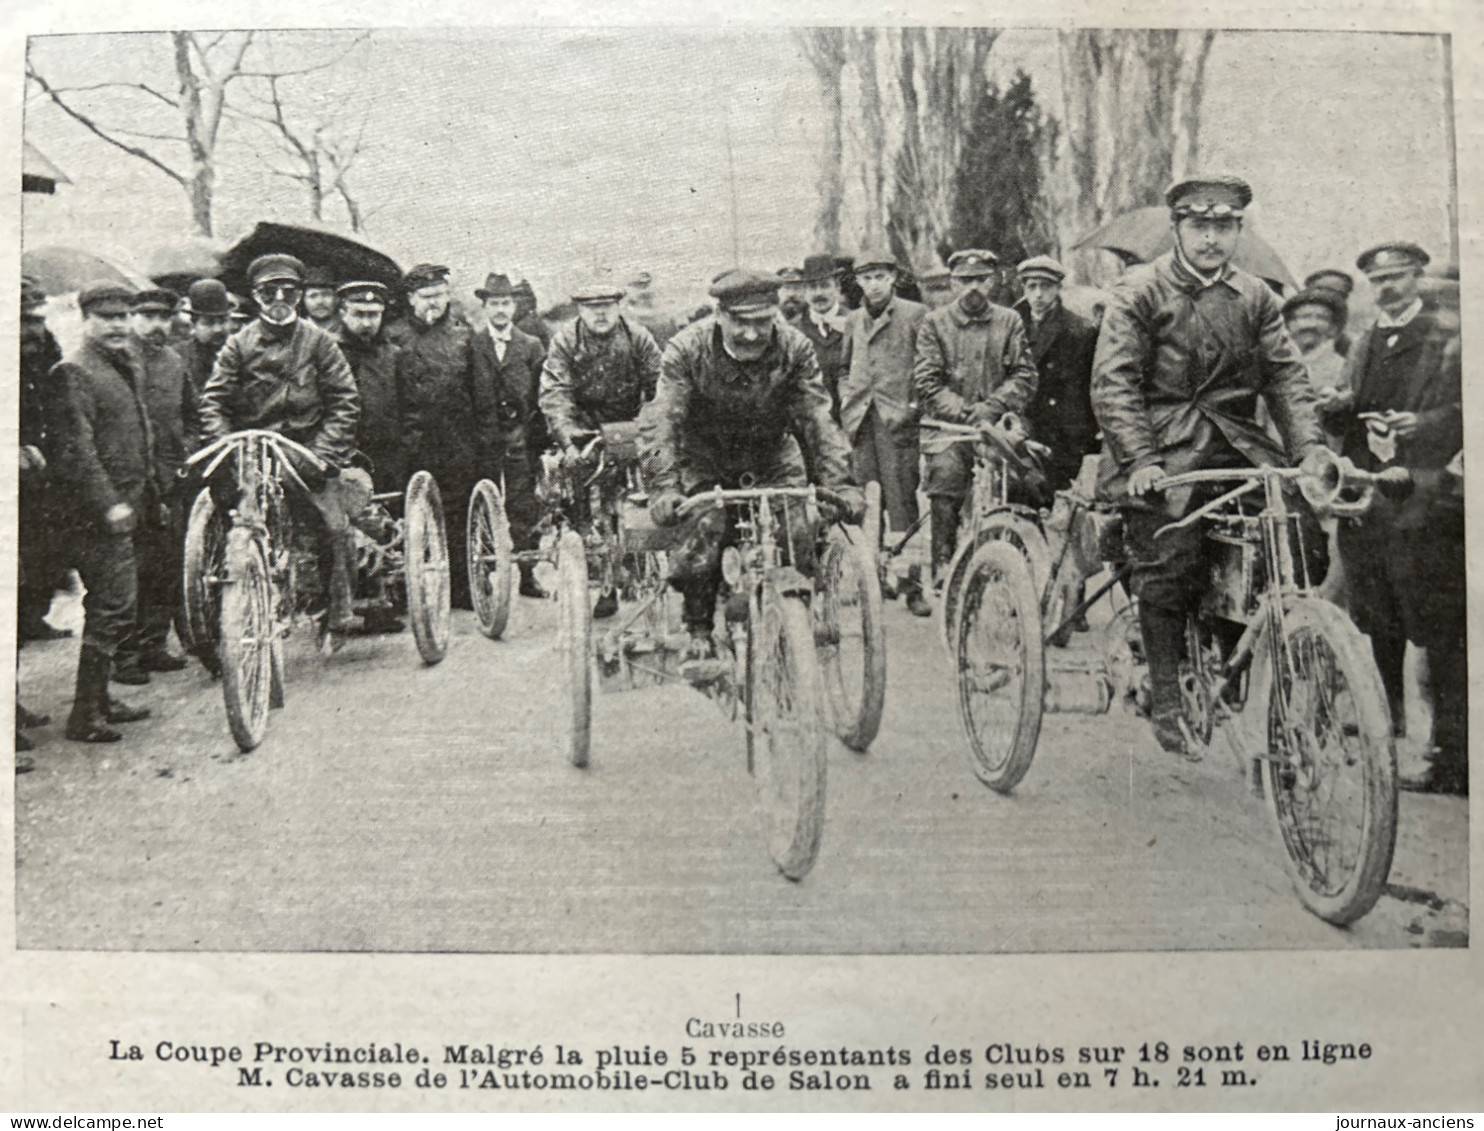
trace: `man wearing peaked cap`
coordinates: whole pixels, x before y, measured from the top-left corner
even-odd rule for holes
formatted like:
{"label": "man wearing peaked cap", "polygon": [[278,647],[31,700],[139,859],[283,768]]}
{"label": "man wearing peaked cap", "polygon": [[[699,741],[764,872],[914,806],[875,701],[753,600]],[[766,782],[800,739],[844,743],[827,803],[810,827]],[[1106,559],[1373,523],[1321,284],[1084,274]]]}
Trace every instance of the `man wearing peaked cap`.
{"label": "man wearing peaked cap", "polygon": [[[918,454],[918,413],[912,387],[912,371],[917,332],[927,308],[895,293],[899,275],[895,257],[888,247],[864,247],[855,261],[855,276],[862,290],[862,304],[846,316],[842,352],[841,421],[851,445],[851,465],[855,482],[862,486],[871,481],[880,482],[888,526],[902,534],[917,521]],[[931,616],[931,608],[921,591],[920,570],[914,568],[902,584],[910,612],[918,616]]]}
{"label": "man wearing peaked cap", "polygon": [[[1186,617],[1208,585],[1209,569],[1198,523],[1155,538],[1156,531],[1227,489],[1221,485],[1163,491],[1164,477],[1202,469],[1294,465],[1324,447],[1311,386],[1295,344],[1284,329],[1279,302],[1265,282],[1230,265],[1252,190],[1238,178],[1219,175],[1192,178],[1174,185],[1167,195],[1174,235],[1174,249],[1126,273],[1111,293],[1097,342],[1092,383],[1092,406],[1105,438],[1098,483],[1099,497],[1123,507],[1152,694],[1152,723],[1156,739],[1166,751],[1188,756],[1180,721],[1181,697],[1178,674],[1184,651]],[[1281,446],[1256,417],[1260,397],[1281,433]],[[1304,523],[1313,528],[1305,544],[1319,550],[1324,540],[1311,516]],[[1322,576],[1321,559],[1310,564]]]}
{"label": "man wearing peaked cap", "polygon": [[[392,296],[389,287],[376,280],[348,280],[336,288],[338,319],[337,344],[354,374],[360,405],[355,448],[370,461],[373,487],[375,492],[397,492],[404,491],[408,477],[403,464],[402,442],[396,387],[396,348],[388,337],[385,315]],[[384,627],[391,628],[391,621],[384,618]]]}
{"label": "man wearing peaked cap", "polygon": [[[998,284],[998,257],[987,249],[963,249],[953,253],[948,261],[955,301],[926,315],[918,329],[914,365],[914,389],[924,418],[974,424],[998,421],[1006,413],[1022,415],[1035,393],[1037,379],[1020,316],[989,299]],[[936,584],[955,553],[960,513],[971,483],[973,456],[968,444],[953,444],[926,451],[925,488],[931,504],[931,560]],[[937,436],[924,424],[923,444]]]}
{"label": "man wearing peaked cap", "polygon": [[[848,443],[833,419],[813,349],[801,333],[778,318],[778,276],[741,268],[722,273],[709,289],[718,313],[679,332],[666,351],[658,391],[640,414],[645,482],[652,492],[648,512],[661,527],[686,522],[678,551],[672,554],[671,584],[683,594],[683,617],[691,637],[689,659],[702,665],[686,672],[693,678],[705,678],[716,651],[712,635],[722,552],[733,536],[727,511],[718,509],[681,520],[680,507],[687,495],[716,486],[804,486],[811,481],[842,493],[856,521],[865,508],[859,490],[850,484]],[[807,573],[812,571],[812,538],[803,525],[802,508],[790,509],[790,541],[800,555],[791,564]]]}
{"label": "man wearing peaked cap", "polygon": [[776,273],[779,285],[780,312],[786,321],[797,327],[799,320],[804,317],[808,309],[808,303],[804,293],[803,272],[799,267],[786,266],[778,269]]}
{"label": "man wearing peaked cap", "polygon": [[[474,333],[472,348],[472,394],[477,422],[486,455],[488,473],[498,482],[503,475],[506,507],[515,551],[531,551],[539,548],[539,506],[534,492],[539,458],[546,445],[546,430],[538,403],[541,373],[545,352],[539,340],[520,330],[515,323],[516,299],[514,287],[507,275],[492,272],[475,294],[483,303],[485,318],[484,330]],[[520,595],[539,599],[547,595],[535,577],[533,561],[520,561]]]}
{"label": "man wearing peaked cap", "polygon": [[1341,453],[1367,471],[1399,466],[1409,469],[1415,488],[1403,503],[1374,507],[1361,521],[1341,525],[1338,536],[1355,623],[1368,635],[1399,731],[1406,726],[1403,663],[1407,641],[1425,650],[1433,708],[1431,744],[1437,751],[1430,776],[1404,783],[1446,793],[1467,793],[1467,652],[1465,639],[1466,575],[1462,498],[1451,490],[1446,468],[1463,447],[1462,376],[1457,331],[1421,294],[1421,276],[1430,256],[1416,244],[1395,241],[1366,250],[1356,261],[1375,295],[1379,315],[1357,338],[1345,362],[1344,394],[1321,407],[1327,425],[1341,434]]}
{"label": "man wearing peaked cap", "polygon": [[[307,464],[295,469],[309,489],[309,499],[291,498],[293,505],[320,515],[325,582],[329,597],[326,631],[339,635],[362,626],[353,606],[354,534],[349,523],[370,503],[370,476],[351,466],[361,405],[354,376],[334,337],[299,314],[304,268],[298,260],[288,255],[266,255],[254,261],[248,272],[258,313],[256,319],[230,337],[220,350],[198,407],[203,443],[246,428],[276,430],[312,450],[326,468]],[[237,505],[237,482],[231,469],[226,469],[210,483],[218,507],[225,510]]]}
{"label": "man wearing peaked cap", "polygon": [[840,381],[843,371],[844,319],[847,312],[842,303],[841,282],[844,273],[836,258],[828,255],[818,254],[807,256],[801,273],[806,309],[794,324],[813,345],[819,362],[821,374],[832,400],[832,409],[838,421],[840,409]]}

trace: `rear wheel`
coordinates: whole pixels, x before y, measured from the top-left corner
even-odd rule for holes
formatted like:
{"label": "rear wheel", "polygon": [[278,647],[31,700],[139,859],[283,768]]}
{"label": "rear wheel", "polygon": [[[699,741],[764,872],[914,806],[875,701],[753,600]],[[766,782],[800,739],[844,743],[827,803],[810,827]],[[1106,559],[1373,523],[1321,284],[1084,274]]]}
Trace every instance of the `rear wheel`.
{"label": "rear wheel", "polygon": [[1340,926],[1356,921],[1375,905],[1389,874],[1396,836],[1397,792],[1395,757],[1385,693],[1367,641],[1339,609],[1323,600],[1299,600],[1283,614],[1287,638],[1268,685],[1268,759],[1263,761],[1265,793],[1284,851],[1285,867],[1303,904],[1315,915]]}
{"label": "rear wheel", "polygon": [[450,575],[447,536],[440,493],[436,482],[430,473],[421,469],[412,478],[407,487],[404,510],[405,579],[409,618],[419,654],[426,664],[437,664],[446,655],[451,629]]}
{"label": "rear wheel", "polygon": [[1008,792],[1024,777],[1034,756],[1041,723],[1045,685],[1044,643],[1034,585],[1027,560],[1014,545],[993,539],[978,549],[963,585],[956,636],[957,674],[961,722],[968,740],[973,770],[982,782],[1000,792]]}
{"label": "rear wheel", "polygon": [[748,699],[751,730],[750,760],[768,848],[779,870],[790,880],[800,880],[814,865],[822,835],[828,737],[825,694],[815,650],[809,612],[801,598],[764,594],[752,625]]}
{"label": "rear wheel", "polygon": [[491,639],[499,639],[507,626],[512,593],[513,563],[513,547],[506,510],[499,489],[490,480],[480,480],[471,494],[467,517],[468,576],[472,601],[481,632]]}
{"label": "rear wheel", "polygon": [[256,748],[265,736],[275,680],[273,594],[262,546],[246,528],[236,528],[229,533],[225,550],[224,579],[221,586],[220,657],[224,701],[231,732],[240,749],[246,752]]}
{"label": "rear wheel", "polygon": [[220,631],[220,580],[222,575],[229,522],[216,508],[209,490],[203,488],[198,494],[190,511],[184,544],[182,590],[183,615],[179,624],[183,629],[183,644],[214,676],[220,673],[220,665],[217,648]]}
{"label": "rear wheel", "polygon": [[815,643],[837,737],[852,750],[864,753],[879,732],[886,684],[886,661],[881,590],[868,530],[848,533],[832,530],[817,570],[813,609]]}
{"label": "rear wheel", "polygon": [[562,651],[569,710],[569,760],[578,768],[588,766],[590,750],[592,679],[592,611],[589,602],[588,571],[586,550],[582,537],[569,530],[562,534],[557,546],[559,632],[558,645]]}

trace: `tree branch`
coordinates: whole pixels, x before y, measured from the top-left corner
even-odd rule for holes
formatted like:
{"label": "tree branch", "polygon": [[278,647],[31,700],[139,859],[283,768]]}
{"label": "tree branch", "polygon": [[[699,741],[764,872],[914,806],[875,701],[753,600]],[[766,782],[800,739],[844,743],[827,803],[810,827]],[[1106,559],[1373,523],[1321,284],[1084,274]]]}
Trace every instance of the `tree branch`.
{"label": "tree branch", "polygon": [[270,71],[239,71],[234,77],[268,79],[278,79],[305,75],[328,69],[342,61],[357,47],[370,40],[370,32],[361,32],[337,54],[326,60],[300,68]]}
{"label": "tree branch", "polygon": [[67,104],[45,79],[28,64],[27,77],[38,84],[57,106],[76,121],[98,137],[113,146],[148,163],[182,186],[187,183],[184,176],[144,149],[124,142],[113,136],[86,114]]}

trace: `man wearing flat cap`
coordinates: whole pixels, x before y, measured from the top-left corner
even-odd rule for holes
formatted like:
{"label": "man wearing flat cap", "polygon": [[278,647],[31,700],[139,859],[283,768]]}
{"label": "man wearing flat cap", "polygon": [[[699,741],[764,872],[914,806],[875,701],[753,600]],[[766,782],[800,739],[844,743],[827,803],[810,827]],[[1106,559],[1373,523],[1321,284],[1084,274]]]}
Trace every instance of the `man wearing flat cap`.
{"label": "man wearing flat cap", "polygon": [[1354,289],[1354,279],[1348,272],[1335,268],[1325,268],[1307,275],[1303,283],[1303,291],[1322,290],[1338,297],[1340,304],[1338,328],[1334,343],[1336,352],[1343,358],[1348,354],[1351,339],[1347,329],[1349,316],[1348,304]]}
{"label": "man wearing flat cap", "polygon": [[[535,492],[537,461],[546,444],[545,422],[539,408],[539,388],[545,353],[540,341],[515,326],[516,295],[511,279],[502,273],[491,273],[475,294],[483,304],[486,325],[473,336],[472,387],[475,414],[486,455],[486,473],[498,483],[503,477],[504,499],[515,551],[532,551],[539,547],[538,525],[540,514]],[[520,561],[520,594],[538,599],[547,596],[534,575],[534,562]]]}
{"label": "man wearing flat cap", "polygon": [[[682,521],[678,509],[687,495],[716,486],[803,486],[812,481],[847,495],[855,522],[864,510],[864,500],[849,478],[849,446],[834,420],[813,349],[805,337],[778,317],[778,280],[775,274],[738,268],[719,275],[708,292],[717,304],[717,315],[685,328],[666,349],[658,391],[640,414],[645,482],[651,492],[649,510],[658,526],[672,526]],[[716,656],[712,634],[722,551],[732,534],[726,510],[714,510],[689,518],[680,549],[672,555],[670,582],[683,596],[683,617],[691,638],[689,659],[706,660]],[[793,529],[791,543],[812,555],[810,540],[802,528]],[[813,563],[806,559],[792,563],[807,572]]]}
{"label": "man wearing flat cap", "polygon": [[232,311],[231,297],[220,280],[207,278],[194,282],[189,289],[187,297],[190,307],[190,330],[188,338],[177,347],[183,361],[187,386],[183,411],[183,425],[186,452],[190,453],[200,447],[199,400],[214,367],[217,355],[233,331],[231,319]]}
{"label": "man wearing flat cap", "polygon": [[[1345,388],[1343,375],[1344,359],[1336,349],[1336,340],[1346,316],[1346,303],[1338,291],[1325,287],[1312,287],[1296,291],[1284,300],[1282,310],[1285,326],[1299,350],[1315,392],[1322,421],[1325,405],[1343,397]],[[1337,452],[1340,447],[1339,434],[1326,431],[1326,443]]]}
{"label": "man wearing flat cap", "polygon": [[[1037,377],[1021,319],[1014,311],[993,303],[990,298],[998,283],[998,256],[986,249],[961,249],[948,258],[955,301],[926,315],[918,329],[914,365],[914,388],[923,417],[958,423],[993,423],[1007,413],[1023,414],[1036,393]],[[967,444],[954,444],[927,453],[925,489],[931,504],[931,558],[935,583],[954,555],[961,509],[971,483],[973,457]]]}
{"label": "man wearing flat cap", "polygon": [[[880,246],[864,248],[855,260],[855,276],[862,290],[863,304],[846,316],[842,351],[841,422],[851,446],[851,469],[856,483],[880,482],[889,528],[901,534],[918,519],[917,489],[919,480],[918,415],[912,384],[916,337],[927,308],[895,294],[899,273],[892,250]],[[902,585],[910,612],[918,616],[931,616],[931,608],[923,595],[916,567]]]}
{"label": "man wearing flat cap", "polygon": [[349,280],[336,288],[338,329],[337,342],[355,378],[360,405],[355,447],[371,462],[374,491],[380,493],[404,491],[409,475],[403,464],[402,437],[396,379],[397,348],[388,336],[385,315],[392,296],[388,287],[377,280]]}
{"label": "man wearing flat cap", "polygon": [[148,709],[131,707],[112,698],[108,685],[114,657],[134,629],[137,597],[135,538],[141,523],[156,523],[163,490],[157,481],[149,416],[140,394],[143,383],[142,366],[132,347],[128,319],[135,292],[127,286],[105,283],[82,288],[77,299],[83,318],[83,344],[52,370],[59,394],[50,404],[57,416],[48,422],[55,456],[52,466],[59,511],[71,514],[69,558],[75,564],[85,586],[83,639],[78,661],[75,696],[65,733],[69,739],[85,742],[117,742],[123,737],[112,725],[147,718]]}
{"label": "man wearing flat cap", "polygon": [[809,305],[805,294],[802,269],[792,266],[778,268],[776,274],[779,282],[780,314],[790,324],[797,328],[799,322],[807,313]]}
{"label": "man wearing flat cap", "polygon": [[841,279],[843,272],[837,260],[830,255],[816,254],[805,259],[801,277],[806,308],[794,324],[814,347],[822,378],[831,397],[833,414],[839,420],[841,400],[839,387],[843,372],[844,320],[847,312],[842,304]]}
{"label": "man wearing flat cap", "polygon": [[[1124,275],[1111,293],[1097,343],[1091,402],[1105,438],[1098,483],[1100,497],[1123,507],[1144,648],[1151,678],[1153,730],[1165,751],[1188,755],[1180,722],[1179,665],[1183,657],[1186,618],[1208,584],[1200,525],[1184,527],[1155,542],[1154,531],[1227,489],[1222,486],[1164,492],[1162,478],[1196,470],[1296,464],[1323,446],[1312,388],[1297,349],[1284,328],[1279,302],[1266,283],[1230,264],[1252,192],[1244,180],[1210,175],[1178,182],[1166,194],[1174,229],[1174,249]],[[1283,443],[1281,447],[1256,416],[1261,397]],[[1316,528],[1311,545],[1323,547]]]}
{"label": "man wearing flat cap", "polygon": [[[393,339],[398,347],[397,384],[403,434],[403,470],[410,475],[422,468],[431,473],[456,514],[461,514],[476,483],[485,475],[479,432],[475,422],[472,386],[472,327],[453,307],[447,266],[420,264],[408,271],[403,284],[409,310],[408,317],[394,328]],[[467,576],[465,523],[460,521],[448,523],[451,601],[456,608],[472,608]]]}
{"label": "man wearing flat cap", "polygon": [[1460,356],[1456,328],[1423,298],[1420,285],[1428,253],[1413,243],[1389,243],[1367,250],[1356,263],[1370,284],[1379,310],[1376,320],[1356,340],[1345,365],[1343,395],[1328,400],[1321,408],[1326,424],[1340,434],[1341,452],[1366,471],[1401,466],[1410,470],[1416,488],[1405,502],[1379,501],[1363,519],[1341,525],[1338,537],[1356,623],[1369,637],[1390,702],[1394,727],[1404,732],[1403,660],[1407,641],[1427,650],[1428,679],[1433,701],[1435,758],[1430,779],[1416,783],[1439,792],[1467,794],[1467,654],[1465,637],[1466,575],[1462,498],[1445,469],[1463,447]]}
{"label": "man wearing flat cap", "polygon": [[[339,635],[363,627],[353,608],[354,535],[350,524],[370,502],[371,482],[362,470],[349,466],[354,453],[360,405],[355,378],[334,337],[299,315],[304,266],[293,256],[274,254],[259,257],[249,265],[247,275],[259,312],[255,321],[229,338],[221,350],[199,406],[203,442],[209,442],[239,430],[254,428],[278,431],[313,451],[329,467],[324,476],[310,466],[295,468],[310,490],[310,501],[322,519],[326,552],[321,561],[328,597],[326,631]],[[220,508],[234,505],[235,480],[229,470],[212,484]]]}
{"label": "man wearing flat cap", "polygon": [[136,530],[137,610],[135,628],[116,653],[112,678],[121,683],[140,685],[150,682],[149,672],[181,671],[187,660],[168,651],[168,635],[180,598],[184,532],[181,500],[183,485],[179,477],[186,454],[185,420],[190,392],[183,361],[170,343],[177,297],[172,291],[156,289],[141,292],[132,299],[129,323],[141,379],[139,393],[150,422],[155,478],[161,489],[159,513],[141,520]]}
{"label": "man wearing flat cap", "polygon": [[337,299],[337,281],[333,272],[328,267],[313,265],[306,267],[303,300],[304,311],[310,321],[333,336],[338,336]]}

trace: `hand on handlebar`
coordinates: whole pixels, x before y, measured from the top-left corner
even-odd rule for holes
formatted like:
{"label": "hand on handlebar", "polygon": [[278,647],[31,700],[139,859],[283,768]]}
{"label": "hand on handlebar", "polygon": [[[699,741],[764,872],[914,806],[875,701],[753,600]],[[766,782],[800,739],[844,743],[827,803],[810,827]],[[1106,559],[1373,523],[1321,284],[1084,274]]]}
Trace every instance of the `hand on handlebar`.
{"label": "hand on handlebar", "polygon": [[686,497],[679,491],[672,488],[662,490],[652,497],[648,504],[648,510],[656,525],[666,527],[677,525],[682,519],[681,509]]}
{"label": "hand on handlebar", "polygon": [[1128,495],[1135,498],[1141,498],[1151,491],[1158,492],[1165,477],[1164,469],[1160,465],[1156,464],[1140,468],[1132,473],[1129,477],[1127,488]]}
{"label": "hand on handlebar", "polygon": [[838,500],[831,498],[820,498],[821,506],[830,512],[838,512],[838,521],[858,526],[864,519],[866,512],[866,503],[864,489],[854,486],[841,486],[831,489],[833,495],[838,496]]}
{"label": "hand on handlebar", "polygon": [[126,503],[116,503],[105,512],[104,519],[105,528],[110,535],[125,535],[133,533],[136,527],[137,517],[133,507]]}

